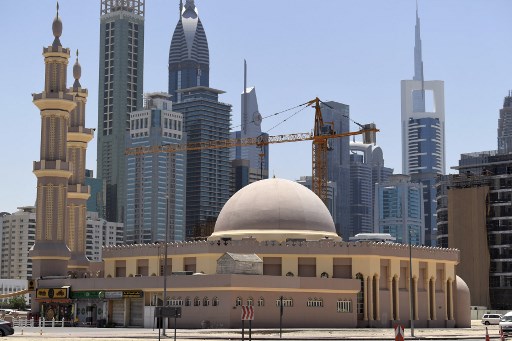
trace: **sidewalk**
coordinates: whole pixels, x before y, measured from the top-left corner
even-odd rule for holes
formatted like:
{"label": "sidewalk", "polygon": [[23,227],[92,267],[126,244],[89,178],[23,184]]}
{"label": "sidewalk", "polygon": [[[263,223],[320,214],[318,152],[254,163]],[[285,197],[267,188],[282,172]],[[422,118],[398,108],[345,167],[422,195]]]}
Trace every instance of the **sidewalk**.
{"label": "sidewalk", "polygon": [[[158,340],[158,329],[128,328],[89,328],[57,327],[53,328],[23,327],[15,327],[15,334],[10,338],[15,338],[21,341],[29,341],[45,339],[50,340],[75,340],[86,341],[91,340],[98,341],[102,340],[115,341],[138,340]],[[390,328],[386,329],[292,329],[283,328],[282,340],[394,340],[394,330]],[[485,327],[478,321],[473,321],[472,328],[462,329],[415,329],[415,338],[411,338],[409,329],[405,329],[405,340],[415,339],[420,340],[455,340],[474,339],[485,340]],[[229,329],[177,329],[177,340],[241,340],[241,330]],[[257,329],[252,331],[252,340],[279,340],[279,329]],[[493,340],[499,340],[499,326],[488,326],[489,337]],[[166,329],[167,336],[161,336],[161,340],[174,340],[174,329]],[[247,328],[245,334],[245,340],[249,340]]]}

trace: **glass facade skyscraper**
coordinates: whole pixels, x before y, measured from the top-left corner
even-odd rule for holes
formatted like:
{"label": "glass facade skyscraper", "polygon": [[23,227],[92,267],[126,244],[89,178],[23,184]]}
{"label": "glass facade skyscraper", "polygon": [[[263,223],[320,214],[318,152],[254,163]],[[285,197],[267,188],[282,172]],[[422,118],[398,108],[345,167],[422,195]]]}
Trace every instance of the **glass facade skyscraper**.
{"label": "glass facade skyscraper", "polygon": [[436,220],[436,190],[435,185],[437,175],[445,173],[445,123],[444,100],[444,82],[436,80],[432,81],[425,81],[423,72],[422,47],[420,33],[420,19],[416,10],[415,46],[414,51],[414,75],[412,80],[402,80],[401,85],[402,159],[402,170],[403,174],[411,175],[411,181],[423,184],[423,198],[425,221],[425,244],[429,246],[435,246],[437,229]]}
{"label": "glass facade skyscraper", "polygon": [[357,142],[350,142],[350,190],[349,194],[350,210],[350,223],[349,238],[361,233],[372,233],[374,229],[374,185],[387,180],[392,173],[393,169],[385,167],[382,149],[378,146],[372,144]]}
{"label": "glass facade skyscraper", "polygon": [[100,32],[99,84],[98,101],[98,119],[97,168],[98,178],[105,180],[106,186],[106,219],[110,221],[123,222],[125,217],[126,186],[125,159],[125,136],[130,119],[129,113],[142,108],[144,47],[144,0],[101,0]]}
{"label": "glass facade skyscraper", "polygon": [[[350,170],[349,147],[349,138],[337,138],[329,141],[332,150],[328,153],[328,181],[331,181],[336,187],[335,192],[337,196],[333,217],[335,225],[336,231],[346,241],[350,236],[350,198],[348,194],[350,190]],[[322,114],[324,122],[334,122],[334,130],[338,133],[345,133],[350,131],[350,114],[349,105],[337,102],[331,101],[321,105]]]}
{"label": "glass facade skyscraper", "polygon": [[411,233],[411,243],[417,245],[424,243],[424,224],[422,196],[422,186],[418,183],[411,183],[410,176],[399,174],[389,176],[387,181],[375,184],[375,211],[374,224],[376,233],[388,233],[395,237],[397,243],[409,243],[409,230]]}
{"label": "glass facade skyscraper", "polygon": [[[168,226],[168,241],[181,241],[185,239],[185,185],[186,157],[185,152],[170,153],[161,152],[141,155],[127,155],[127,212],[125,226],[125,243],[149,243],[166,240],[166,226]],[[183,131],[183,115],[172,110],[172,103],[168,94],[156,93],[146,95],[146,109],[130,113],[130,129],[127,133],[127,147],[148,147],[182,143],[186,140]]]}
{"label": "glass facade skyscraper", "polygon": [[[208,236],[212,233],[217,216],[230,195],[230,179],[231,169],[229,148],[217,149],[188,150],[187,155],[186,200],[186,230],[187,238],[200,238]],[[187,134],[188,143],[225,140],[230,138],[231,105],[219,102],[218,97],[223,91],[205,87],[195,87],[187,89],[180,90],[182,101],[173,105],[173,110],[183,114],[184,129]]]}

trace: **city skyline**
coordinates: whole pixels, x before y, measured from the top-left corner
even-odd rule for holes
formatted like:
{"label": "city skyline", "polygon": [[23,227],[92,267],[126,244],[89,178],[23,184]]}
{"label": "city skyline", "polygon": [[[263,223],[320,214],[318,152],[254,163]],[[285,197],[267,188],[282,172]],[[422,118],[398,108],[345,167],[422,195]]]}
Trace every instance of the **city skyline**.
{"label": "city skyline", "polygon": [[[327,1],[313,11],[310,2],[290,0],[275,2],[220,0],[213,2],[195,0],[202,22],[208,34],[211,86],[228,92],[220,96],[220,101],[233,105],[232,130],[239,130],[240,94],[243,90],[243,58],[247,59],[250,71],[248,83],[257,87],[260,112],[265,116],[298,105],[318,96],[325,101],[334,100],[350,105],[351,119],[361,123],[375,122],[381,131],[377,136],[377,143],[382,147],[386,165],[401,173],[400,136],[400,81],[413,77],[415,2],[402,0],[391,4],[367,0],[352,4],[345,1]],[[419,1],[419,14],[421,18],[425,79],[445,81],[447,173],[456,173],[449,168],[456,165],[461,153],[497,149],[497,132],[499,112],[504,97],[512,87],[503,71],[512,48],[505,43],[510,26],[505,13],[512,5],[504,1],[454,1],[449,3],[435,1]],[[42,90],[43,68],[41,47],[51,44],[51,31],[49,26],[55,15],[55,1],[32,1],[23,4],[11,2],[5,4],[6,17],[0,25],[7,32],[5,46],[17,48],[16,58],[0,55],[0,101],[4,106],[4,120],[0,128],[0,142],[5,166],[0,168],[0,211],[15,212],[18,206],[32,205],[35,201],[36,180],[31,171],[32,162],[39,159],[39,113],[31,101],[30,94]],[[60,0],[60,13],[64,27],[61,43],[73,51],[79,49],[82,68],[81,85],[89,90],[87,127],[97,127],[97,104],[100,1],[91,1],[78,6],[70,0]],[[179,2],[158,0],[146,5],[145,67],[144,92],[166,90],[168,81],[168,50],[178,14]],[[303,142],[272,146],[269,171],[277,176],[293,180],[311,173],[311,144]],[[271,135],[310,131],[313,126],[313,109],[302,112],[276,129],[270,129],[287,116],[283,114],[274,119],[263,120],[262,129]],[[90,143],[86,168],[96,171],[96,138]],[[20,132],[31,137],[28,142],[19,142]],[[71,63],[68,67],[68,83],[72,82]]]}

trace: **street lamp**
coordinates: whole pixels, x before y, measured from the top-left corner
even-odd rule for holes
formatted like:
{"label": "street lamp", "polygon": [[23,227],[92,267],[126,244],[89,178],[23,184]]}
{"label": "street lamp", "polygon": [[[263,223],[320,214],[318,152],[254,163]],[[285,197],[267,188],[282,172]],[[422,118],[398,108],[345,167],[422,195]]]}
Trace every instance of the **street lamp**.
{"label": "street lamp", "polygon": [[[163,306],[167,306],[167,272],[168,264],[167,266],[168,260],[168,242],[169,220],[169,197],[170,196],[166,195],[166,211],[165,228],[165,232],[164,255],[164,269],[163,274],[164,278],[163,285]],[[164,325],[163,331],[163,335],[166,335],[166,326]],[[162,322],[167,319],[163,318]]]}
{"label": "street lamp", "polygon": [[410,307],[410,319],[411,337],[414,337],[414,308],[413,301],[414,297],[413,286],[412,263],[412,253],[411,228],[410,226],[408,231],[409,237],[409,269],[410,267],[409,275],[410,273],[409,280],[409,285],[410,299],[409,303]]}

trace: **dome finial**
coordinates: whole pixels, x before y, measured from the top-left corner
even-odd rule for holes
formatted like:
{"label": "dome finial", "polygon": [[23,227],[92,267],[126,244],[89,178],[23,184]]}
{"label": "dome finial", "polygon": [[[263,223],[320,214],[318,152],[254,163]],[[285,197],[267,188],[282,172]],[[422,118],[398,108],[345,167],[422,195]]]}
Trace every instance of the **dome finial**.
{"label": "dome finial", "polygon": [[62,22],[59,16],[59,4],[57,0],[57,4],[56,7],[57,9],[56,16],[53,22],[52,27],[53,34],[55,38],[53,45],[55,47],[61,46],[60,40],[59,39],[62,34],[63,27]]}

